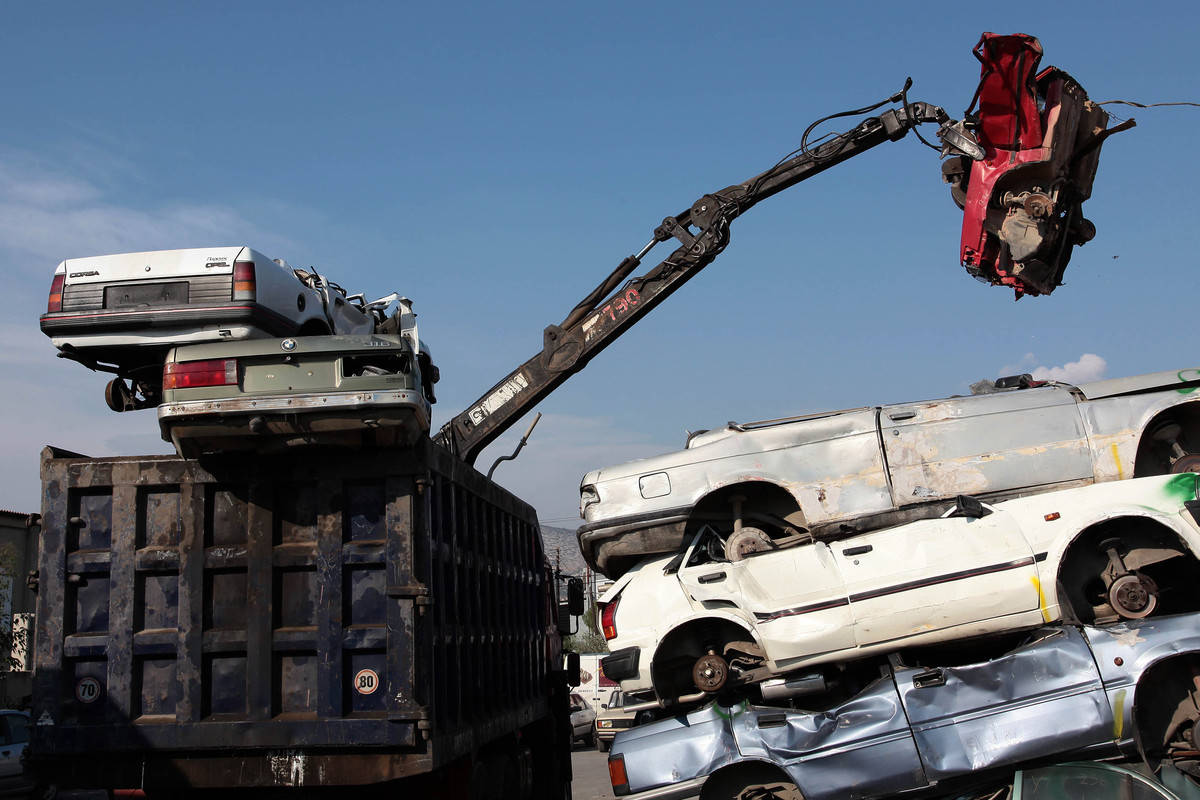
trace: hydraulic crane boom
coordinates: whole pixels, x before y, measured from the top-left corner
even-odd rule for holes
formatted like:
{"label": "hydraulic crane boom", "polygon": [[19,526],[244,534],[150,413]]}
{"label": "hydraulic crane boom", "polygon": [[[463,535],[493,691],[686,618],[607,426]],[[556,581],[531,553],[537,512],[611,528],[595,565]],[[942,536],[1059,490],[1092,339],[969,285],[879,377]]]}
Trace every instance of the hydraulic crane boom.
{"label": "hydraulic crane boom", "polygon": [[[939,136],[958,152],[966,152],[976,157],[974,140],[958,126],[952,126],[944,109],[924,102],[906,102],[904,90],[878,105],[847,114],[864,114],[890,102],[902,105],[865,119],[849,131],[829,137],[748,180],[700,198],[686,211],[666,218],[654,231],[653,239],[637,254],[628,257],[592,292],[576,306],[561,324],[545,328],[543,349],[496,384],[466,410],[449,421],[435,437],[438,442],[472,465],[482,450],[634,324],[715,259],[728,244],[730,223],[757,203],[884,142],[899,140],[919,124],[931,122],[941,125]],[[664,260],[640,277],[628,279],[654,245],[675,239],[680,245]]]}

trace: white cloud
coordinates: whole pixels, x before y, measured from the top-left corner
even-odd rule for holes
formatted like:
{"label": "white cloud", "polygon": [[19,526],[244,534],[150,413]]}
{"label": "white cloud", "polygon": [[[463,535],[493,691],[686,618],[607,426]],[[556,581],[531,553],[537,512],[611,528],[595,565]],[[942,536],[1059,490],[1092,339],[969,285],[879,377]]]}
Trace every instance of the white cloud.
{"label": "white cloud", "polygon": [[1107,368],[1106,360],[1095,354],[1087,353],[1082,355],[1078,361],[1068,363],[1062,366],[1054,367],[1039,367],[1032,372],[1034,380],[1053,380],[1073,384],[1085,383],[1102,379],[1105,375]]}
{"label": "white cloud", "polygon": [[1037,357],[1032,353],[1026,353],[1018,362],[1004,366],[997,374],[1004,376],[1030,373],[1035,380],[1052,380],[1072,384],[1086,383],[1104,378],[1107,370],[1107,361],[1099,355],[1088,353],[1083,354],[1078,361],[1070,362],[1061,366],[1046,367],[1040,365]]}
{"label": "white cloud", "polygon": [[125,252],[225,244],[251,243],[270,252],[291,250],[289,242],[259,228],[230,207],[174,201],[152,209],[138,209],[110,200],[101,186],[36,160],[6,151],[4,163],[0,163],[0,249],[10,270],[29,276],[49,275],[54,265],[66,258]]}

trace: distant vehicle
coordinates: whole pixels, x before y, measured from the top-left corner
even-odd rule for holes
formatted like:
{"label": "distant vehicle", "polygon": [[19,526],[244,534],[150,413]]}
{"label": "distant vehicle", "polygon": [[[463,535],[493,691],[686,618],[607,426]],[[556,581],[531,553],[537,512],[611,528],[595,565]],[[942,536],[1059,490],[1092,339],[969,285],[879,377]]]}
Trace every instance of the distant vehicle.
{"label": "distant vehicle", "polygon": [[1152,767],[1194,757],[1193,733],[1200,713],[1190,701],[1200,660],[1200,621],[1195,614],[1124,622],[1102,627],[1056,626],[1036,630],[1016,647],[993,658],[963,660],[964,649],[896,654],[859,676],[862,686],[848,686],[844,698],[812,710],[739,703],[727,706],[717,704],[622,733],[615,740],[608,760],[615,793],[622,796],[732,798],[754,787],[773,787],[778,797],[801,796],[806,800],[885,797],[898,793],[944,796],[1024,764],[1057,756],[1088,759],[1145,757]]}
{"label": "distant vehicle", "polygon": [[971,396],[879,406],[744,424],[691,434],[684,450],[589,472],[581,482],[579,544],[589,564],[607,576],[616,578],[647,555],[673,552],[706,524],[725,535],[740,529],[739,542],[759,537],[774,539],[805,533],[820,537],[886,527],[941,513],[929,504],[966,493],[991,501],[1118,479],[1197,470],[1200,464],[1200,369],[1193,368],[1083,384],[1033,381],[1028,375],[977,384]]}
{"label": "distant vehicle", "polygon": [[374,332],[393,296],[367,304],[363,295],[351,295],[314,271],[299,270],[247,247],[234,246],[131,253],[66,260],[57,266],[53,279],[46,312],[40,319],[41,330],[51,338],[61,355],[93,368],[118,375],[105,392],[108,404],[117,412],[157,405],[163,357],[172,346],[197,343],[328,334],[368,334]]}
{"label": "distant vehicle", "polygon": [[[684,554],[650,559],[627,574],[601,599],[602,626],[613,653],[603,660],[604,671],[627,691],[653,690],[662,702],[771,679],[776,684],[793,677],[820,683],[829,671],[820,667],[907,647],[1028,628],[1064,618],[1092,623],[1200,610],[1200,474],[1184,473],[1077,488],[989,505],[963,496],[943,516],[830,540],[808,536],[781,548],[756,539],[757,552],[724,541],[710,528],[703,529]],[[764,695],[776,688],[769,683],[762,686]]]}
{"label": "distant vehicle", "polygon": [[595,711],[584,697],[577,693],[570,693],[570,717],[573,739],[577,741],[581,741],[588,746],[592,746],[595,742],[595,722],[597,715]]}
{"label": "distant vehicle", "polygon": [[28,796],[34,788],[34,781],[24,778],[21,757],[27,746],[30,739],[29,728],[29,716],[27,712],[16,710],[6,709],[0,711],[0,796]]}
{"label": "distant vehicle", "polygon": [[596,745],[599,752],[607,752],[617,734],[634,726],[652,721],[655,715],[650,711],[629,709],[644,703],[647,698],[634,696],[619,689],[613,689],[607,702],[601,705],[603,710],[596,716]]}
{"label": "distant vehicle", "polygon": [[163,440],[171,442],[181,456],[190,458],[212,453],[250,450],[267,453],[300,446],[377,447],[409,445],[429,434],[437,370],[429,354],[415,337],[377,334],[361,336],[318,336],[188,346],[171,349],[165,358],[162,401],[157,412]]}

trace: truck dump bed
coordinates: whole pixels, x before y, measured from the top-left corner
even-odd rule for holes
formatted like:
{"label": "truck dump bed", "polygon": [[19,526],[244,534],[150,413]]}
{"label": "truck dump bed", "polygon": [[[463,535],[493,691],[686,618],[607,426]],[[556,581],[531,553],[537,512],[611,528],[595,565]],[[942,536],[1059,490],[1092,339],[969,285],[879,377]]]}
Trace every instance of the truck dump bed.
{"label": "truck dump bed", "polygon": [[525,728],[520,751],[537,766],[537,741],[551,718],[548,668],[559,657],[551,587],[534,510],[426,439],[411,448],[389,452],[197,461],[164,456],[88,458],[46,447],[42,455],[43,513],[37,608],[34,728],[30,765],[41,780],[66,788],[340,786],[374,783],[427,772]]}

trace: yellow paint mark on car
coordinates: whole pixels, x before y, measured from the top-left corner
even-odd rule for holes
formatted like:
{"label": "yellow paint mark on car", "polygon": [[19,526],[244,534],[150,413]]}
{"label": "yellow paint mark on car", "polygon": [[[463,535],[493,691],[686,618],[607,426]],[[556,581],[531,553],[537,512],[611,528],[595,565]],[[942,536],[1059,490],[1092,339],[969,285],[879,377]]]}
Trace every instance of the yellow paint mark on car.
{"label": "yellow paint mark on car", "polygon": [[1119,480],[1124,480],[1125,476],[1122,467],[1119,452],[1118,444],[1114,442],[1110,445],[1113,461],[1116,468]]}
{"label": "yellow paint mark on car", "polygon": [[1114,713],[1113,734],[1113,740],[1119,740],[1122,738],[1124,715],[1124,703],[1126,696],[1127,690],[1123,689],[1117,691],[1114,697],[1113,709]]}
{"label": "yellow paint mark on car", "polygon": [[1039,606],[1044,622],[1049,623],[1052,619],[1048,609],[1046,598],[1040,580],[1037,575],[1031,576],[1031,581],[1037,593]]}

